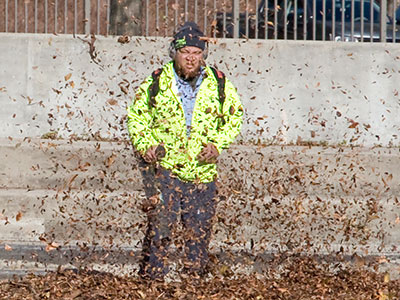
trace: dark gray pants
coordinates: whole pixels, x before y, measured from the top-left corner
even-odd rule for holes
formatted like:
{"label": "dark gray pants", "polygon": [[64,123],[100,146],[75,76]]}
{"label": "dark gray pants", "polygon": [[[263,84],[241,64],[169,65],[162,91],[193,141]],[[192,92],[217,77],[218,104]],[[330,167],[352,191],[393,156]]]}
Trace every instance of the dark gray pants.
{"label": "dark gray pants", "polygon": [[[139,275],[153,279],[161,278],[168,273],[167,254],[172,237],[173,228],[177,225],[180,216],[183,227],[183,233],[185,260],[185,269],[190,273],[202,273],[207,265],[208,259],[208,248],[212,226],[212,218],[215,213],[215,193],[216,191],[215,182],[204,184],[197,184],[184,182],[172,176],[169,171],[163,169],[157,171],[152,178],[160,193],[158,200],[148,212],[148,225],[143,244],[143,258]],[[151,189],[150,184],[147,188]]]}

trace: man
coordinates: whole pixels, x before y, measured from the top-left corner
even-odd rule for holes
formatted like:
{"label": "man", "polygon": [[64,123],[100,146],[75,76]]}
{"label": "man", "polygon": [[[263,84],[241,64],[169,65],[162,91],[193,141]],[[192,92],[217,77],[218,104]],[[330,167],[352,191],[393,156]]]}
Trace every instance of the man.
{"label": "man", "polygon": [[148,77],[139,88],[133,103],[128,109],[128,128],[133,145],[143,158],[150,170],[155,171],[150,180],[144,180],[145,186],[151,181],[155,183],[156,189],[155,195],[151,195],[143,208],[148,214],[148,227],[143,246],[143,259],[139,275],[153,279],[162,278],[169,270],[165,262],[173,231],[180,215],[184,230],[185,271],[198,276],[203,273],[208,261],[207,249],[209,244],[212,226],[212,218],[215,213],[215,181],[217,174],[216,161],[222,150],[227,148],[239,133],[242,124],[243,108],[233,85],[222,73],[205,65],[204,61],[207,55],[207,44],[203,34],[194,22],[186,22],[175,35],[170,47],[171,61]]}

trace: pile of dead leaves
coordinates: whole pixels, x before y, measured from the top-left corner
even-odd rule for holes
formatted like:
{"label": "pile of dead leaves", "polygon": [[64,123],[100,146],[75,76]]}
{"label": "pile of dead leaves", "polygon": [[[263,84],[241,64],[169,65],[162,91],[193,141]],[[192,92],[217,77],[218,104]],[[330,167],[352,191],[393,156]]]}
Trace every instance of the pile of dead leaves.
{"label": "pile of dead leaves", "polygon": [[188,278],[181,278],[171,282],[147,282],[135,277],[118,277],[111,274],[86,271],[77,272],[67,271],[51,272],[44,276],[29,275],[21,279],[13,279],[0,282],[0,299],[127,299],[336,299],[376,299],[383,300],[400,299],[400,280],[389,280],[388,276],[365,270],[357,270],[340,268],[332,272],[327,264],[319,263],[309,258],[293,259],[279,273],[265,275],[257,274],[246,276],[238,276],[222,274],[215,274],[204,279]]}

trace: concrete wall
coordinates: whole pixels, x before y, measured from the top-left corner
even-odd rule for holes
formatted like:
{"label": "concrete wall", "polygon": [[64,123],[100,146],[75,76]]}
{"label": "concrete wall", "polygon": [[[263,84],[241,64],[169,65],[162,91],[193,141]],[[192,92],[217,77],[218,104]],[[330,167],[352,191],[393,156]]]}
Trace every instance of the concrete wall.
{"label": "concrete wall", "polygon": [[[226,73],[237,87],[246,110],[246,119],[240,139],[247,142],[257,140],[270,143],[284,144],[308,141],[325,144],[351,144],[392,146],[399,144],[400,87],[400,56],[398,45],[388,44],[273,41],[219,40],[210,46],[209,64],[215,64]],[[118,43],[115,37],[97,37],[92,60],[89,54],[89,46],[84,37],[74,38],[69,36],[0,34],[0,66],[0,101],[2,105],[0,116],[3,123],[0,129],[0,137],[39,137],[48,132],[57,131],[59,136],[66,137],[73,134],[85,137],[96,135],[106,138],[126,138],[124,122],[125,108],[133,96],[134,90],[151,71],[167,61],[168,40],[163,38],[134,38],[127,44]]]}

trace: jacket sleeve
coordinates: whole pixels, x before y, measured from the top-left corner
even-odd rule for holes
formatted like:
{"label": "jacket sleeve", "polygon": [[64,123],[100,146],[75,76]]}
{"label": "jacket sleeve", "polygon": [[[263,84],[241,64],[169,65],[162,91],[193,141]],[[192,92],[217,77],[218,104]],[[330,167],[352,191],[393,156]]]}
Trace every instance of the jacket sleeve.
{"label": "jacket sleeve", "polygon": [[146,153],[147,149],[154,145],[158,144],[157,140],[153,137],[151,126],[153,120],[152,115],[151,109],[149,107],[149,87],[153,80],[150,75],[141,85],[136,92],[135,97],[132,104],[127,108],[127,123],[129,135],[132,142],[135,148],[143,155]]}
{"label": "jacket sleeve", "polygon": [[243,107],[241,103],[240,99],[237,93],[236,89],[230,81],[226,77],[225,88],[225,100],[222,109],[223,121],[221,125],[216,132],[215,135],[211,137],[210,141],[214,143],[220,154],[223,149],[229,148],[229,146],[240,132],[243,121]]}

